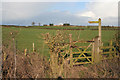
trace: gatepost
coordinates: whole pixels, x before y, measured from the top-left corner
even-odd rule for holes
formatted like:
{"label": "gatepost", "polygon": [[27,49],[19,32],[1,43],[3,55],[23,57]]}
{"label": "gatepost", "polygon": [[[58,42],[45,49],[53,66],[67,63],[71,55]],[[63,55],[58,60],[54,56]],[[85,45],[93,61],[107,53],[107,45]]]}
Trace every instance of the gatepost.
{"label": "gatepost", "polygon": [[95,63],[98,63],[100,60],[100,50],[99,46],[100,46],[99,40],[99,36],[97,36],[92,40],[94,41],[93,45],[92,49],[93,47],[92,51],[93,50],[92,52],[93,60],[91,60]]}

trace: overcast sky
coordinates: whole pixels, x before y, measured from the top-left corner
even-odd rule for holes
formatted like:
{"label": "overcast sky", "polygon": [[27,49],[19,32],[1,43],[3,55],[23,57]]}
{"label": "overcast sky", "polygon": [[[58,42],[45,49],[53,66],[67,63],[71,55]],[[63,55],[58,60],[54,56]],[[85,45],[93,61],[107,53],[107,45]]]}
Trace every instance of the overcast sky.
{"label": "overcast sky", "polygon": [[112,25],[117,26],[118,24],[118,0],[111,0],[104,2],[101,0],[84,0],[84,3],[83,0],[80,1],[76,0],[74,2],[71,0],[72,1],[65,0],[61,2],[62,1],[58,0],[58,2],[53,0],[54,1],[48,2],[47,0],[41,1],[35,0],[34,2],[31,0],[24,0],[24,2],[20,0],[18,0],[16,3],[15,0],[5,0],[3,1],[2,2],[2,6],[0,6],[0,10],[2,13],[2,24],[10,24],[27,25],[32,25],[30,24],[34,21],[37,25],[38,23],[45,24],[53,23],[56,24],[61,24],[67,22],[71,24],[78,25],[88,25],[88,21],[93,20],[98,20],[98,18],[101,18],[102,20],[102,25]]}

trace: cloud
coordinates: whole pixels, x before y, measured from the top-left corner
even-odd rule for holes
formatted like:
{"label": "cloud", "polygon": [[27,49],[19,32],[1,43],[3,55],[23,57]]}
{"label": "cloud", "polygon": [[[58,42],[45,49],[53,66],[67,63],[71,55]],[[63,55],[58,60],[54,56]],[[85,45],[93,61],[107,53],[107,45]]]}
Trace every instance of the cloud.
{"label": "cloud", "polygon": [[85,10],[83,13],[79,14],[79,16],[83,16],[92,17],[99,17],[103,18],[108,17],[118,17],[118,3],[116,2],[94,2],[90,3],[87,3],[86,7],[87,6],[86,12]]}
{"label": "cloud", "polygon": [[1,0],[1,2],[118,2],[120,0]]}
{"label": "cloud", "polygon": [[66,23],[67,22],[71,24],[75,24],[76,26],[76,24],[83,25],[87,25],[88,23],[88,19],[90,18],[84,17],[78,17],[75,15],[71,13],[64,11],[65,12],[61,11],[56,12],[52,11],[54,12],[45,12],[47,13],[44,12],[39,15],[40,16],[33,17],[29,19],[23,20],[15,20],[14,23],[11,19],[11,21],[5,21],[5,23],[12,24],[10,23],[14,24],[18,23],[16,24],[22,24],[26,25],[27,24],[28,25],[29,24],[30,26],[33,20],[37,25],[38,23],[45,24],[54,23],[55,24]]}
{"label": "cloud", "polygon": [[87,11],[82,13],[79,13],[75,14],[80,17],[82,16],[87,17],[91,17],[92,18],[97,16],[91,11]]}
{"label": "cloud", "polygon": [[94,2],[118,2],[120,0],[91,0]]}
{"label": "cloud", "polygon": [[41,13],[45,11],[49,6],[50,8],[51,3],[41,3],[43,2],[39,3],[37,3],[31,2],[33,3],[26,2],[28,3],[24,2],[15,3],[17,2],[8,3],[10,2],[5,2],[4,4],[3,2],[2,10],[3,16],[3,20],[19,20],[17,19],[21,20],[22,18],[22,20],[28,18],[29,18],[40,15]]}
{"label": "cloud", "polygon": [[101,18],[110,17],[117,17],[118,15],[118,3],[116,2],[94,2],[96,3],[92,2],[94,3],[89,3],[87,4],[88,10],[89,11],[94,12],[92,13],[96,14],[97,17],[103,17]]}
{"label": "cloud", "polygon": [[80,1],[81,2],[90,1],[88,0],[0,0],[3,2],[79,2]]}
{"label": "cloud", "polygon": [[118,17],[107,17],[103,19],[102,20],[102,24],[107,25],[114,26],[112,25],[118,26]]}
{"label": "cloud", "polygon": [[118,6],[116,2],[90,2],[86,4],[86,7],[87,9],[81,12],[71,13],[71,11],[52,10],[53,11],[49,10],[49,9],[54,6],[55,8],[54,4],[57,4],[54,2],[55,3],[45,2],[38,2],[40,3],[32,2],[18,2],[20,3],[14,2],[3,2],[3,11],[2,9],[3,15],[3,24],[24,24],[26,25],[31,24],[32,21],[35,21],[36,23],[41,22],[39,23],[46,24],[53,23],[57,24],[67,22],[71,22],[69,23],[73,24],[88,25],[88,21],[93,20],[97,20],[99,17],[102,18],[102,25],[117,25],[118,20],[117,20],[118,15],[117,12],[118,14],[117,8],[118,10]]}
{"label": "cloud", "polygon": [[[99,18],[101,18],[103,22],[103,25],[108,25],[106,24],[110,25],[109,24],[113,25],[117,25],[118,23],[118,2],[89,2],[91,3],[87,3],[86,6],[87,9],[83,12],[81,13],[78,12],[76,15],[78,15],[80,18],[80,16],[89,17],[92,19],[96,19],[95,20]],[[101,0],[97,0],[99,1]]]}

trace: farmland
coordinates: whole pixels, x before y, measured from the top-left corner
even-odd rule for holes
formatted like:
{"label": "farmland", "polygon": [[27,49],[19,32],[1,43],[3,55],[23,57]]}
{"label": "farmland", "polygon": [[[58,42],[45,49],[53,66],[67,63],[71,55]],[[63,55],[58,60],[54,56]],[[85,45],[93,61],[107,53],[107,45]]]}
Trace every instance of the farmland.
{"label": "farmland", "polygon": [[120,19],[118,19],[120,12],[118,8],[119,6],[118,2],[114,1],[110,3],[104,1],[96,2],[96,0],[88,2],[84,1],[80,2],[81,1],[63,1],[59,0],[58,2],[50,2],[42,1],[38,2],[34,1],[28,1],[22,2],[18,0],[17,2],[9,0],[11,1],[3,1],[2,6],[0,8],[2,12],[1,17],[0,23],[1,31],[1,44],[0,48],[1,52],[0,59],[1,66],[0,77],[4,80],[14,79],[18,80],[23,78],[32,80],[41,79],[59,80],[74,79],[90,78],[93,79],[109,78],[118,79],[120,78],[120,24]]}
{"label": "farmland", "polygon": [[[111,76],[116,78],[119,77],[119,70],[117,70],[119,67],[119,57],[117,60],[116,56],[114,59],[110,60],[101,61],[100,63],[91,64],[75,66],[71,66],[71,60],[70,56],[65,57],[61,57],[62,55],[71,55],[71,52],[68,53],[67,50],[70,51],[72,46],[73,48],[75,49],[72,49],[73,51],[78,53],[75,57],[73,52],[73,59],[74,63],[77,63],[77,61],[83,63],[88,63],[88,59],[90,64],[94,62],[97,57],[93,59],[93,55],[87,51],[85,51],[86,49],[80,50],[83,52],[78,51],[81,49],[74,48],[73,46],[75,46],[76,45],[68,46],[67,46],[68,47],[63,49],[60,47],[63,47],[67,45],[61,45],[64,43],[71,45],[69,42],[70,41],[67,37],[67,40],[62,37],[66,36],[73,40],[74,41],[79,41],[77,40],[86,41],[91,40],[97,36],[98,36],[98,31],[96,27],[92,28],[78,27],[52,27],[52,28],[47,26],[43,27],[38,27],[32,26],[30,27],[2,27],[2,31],[3,57],[3,77],[6,78],[11,78],[11,76],[15,78],[58,78],[59,76],[63,78],[98,78],[111,77]],[[110,28],[112,29],[102,30],[102,40],[104,44],[103,45],[108,47],[110,40],[115,40],[115,34],[119,31],[114,29],[116,28]],[[87,46],[92,43],[83,44],[85,43],[75,44],[78,46]],[[35,52],[33,52],[33,42],[35,46]],[[68,57],[70,63],[66,62]],[[11,39],[15,37],[15,42]],[[75,59],[76,57],[81,58],[83,59]],[[27,55],[25,51],[23,50],[27,49]],[[72,34],[71,38],[69,36],[69,34]],[[78,57],[78,56],[82,54],[84,54],[82,56]],[[60,32],[62,33],[62,35],[57,33]],[[92,57],[92,59],[91,59],[87,57]],[[63,41],[61,44],[61,39]],[[48,44],[45,43],[48,41]],[[62,54],[62,52],[66,53]],[[56,55],[60,55],[59,57]],[[96,46],[94,49],[97,48]],[[88,50],[91,48],[87,49]],[[85,53],[88,52],[87,54]],[[84,62],[81,61],[86,61]]]}
{"label": "farmland", "polygon": [[[3,27],[2,30],[3,40],[3,44],[7,44],[7,42],[8,42],[11,35],[10,36],[10,32],[15,31],[17,31],[17,34],[15,38],[16,42],[16,46],[19,51],[21,52],[21,51],[23,52],[26,47],[28,49],[28,53],[32,51],[32,44],[34,41],[35,45],[35,50],[40,53],[46,56],[50,53],[48,52],[49,50],[47,46],[44,42],[42,34],[49,33],[52,35],[55,35],[57,30],[51,29],[39,29],[39,27],[35,28],[24,28],[8,27],[9,28]],[[98,30],[90,30],[87,28],[71,27],[73,28],[69,27],[65,28],[66,27],[62,28],[64,27],[59,28],[61,27],[56,27],[58,29],[85,29],[83,30],[60,30],[67,34],[72,34],[73,40],[79,40],[77,39],[84,40],[92,40],[92,38],[95,38],[93,37],[98,36]],[[108,42],[111,40],[115,40],[112,38],[114,38],[117,31],[118,30],[102,30],[102,40],[104,44],[104,45],[108,45]],[[50,27],[46,26],[48,27],[44,27],[47,28],[52,28]],[[55,28],[55,27],[51,27],[54,28]]]}

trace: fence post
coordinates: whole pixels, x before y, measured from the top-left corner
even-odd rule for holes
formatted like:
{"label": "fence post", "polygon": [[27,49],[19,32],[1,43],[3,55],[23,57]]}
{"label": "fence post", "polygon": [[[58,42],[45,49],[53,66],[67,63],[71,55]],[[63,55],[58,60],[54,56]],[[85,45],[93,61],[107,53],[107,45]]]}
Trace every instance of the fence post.
{"label": "fence post", "polygon": [[111,47],[109,50],[110,54],[109,55],[110,58],[112,58],[112,43],[113,43],[111,39],[109,46]]}
{"label": "fence post", "polygon": [[93,54],[92,52],[93,56],[93,60],[95,60],[92,62],[97,63],[100,61],[100,50],[99,46],[100,48],[99,36],[98,36],[94,38],[93,49]]}
{"label": "fence post", "polygon": [[12,40],[13,38],[13,43],[14,55],[15,64],[14,73],[14,77],[16,80],[16,49],[15,42],[15,38],[13,36]]}
{"label": "fence post", "polygon": [[33,45],[33,53],[35,51],[34,48],[34,42]]}
{"label": "fence post", "polygon": [[25,57],[27,54],[27,49],[25,49],[24,51]]}
{"label": "fence post", "polygon": [[72,34],[69,34],[70,46],[69,45],[70,51],[70,65],[72,68],[73,64],[73,57],[71,45],[72,45]]}
{"label": "fence post", "polygon": [[[94,62],[94,52],[95,46],[95,42],[93,42],[92,45],[92,55],[91,53],[92,59],[92,65]],[[95,41],[95,39],[92,40]]]}

